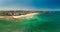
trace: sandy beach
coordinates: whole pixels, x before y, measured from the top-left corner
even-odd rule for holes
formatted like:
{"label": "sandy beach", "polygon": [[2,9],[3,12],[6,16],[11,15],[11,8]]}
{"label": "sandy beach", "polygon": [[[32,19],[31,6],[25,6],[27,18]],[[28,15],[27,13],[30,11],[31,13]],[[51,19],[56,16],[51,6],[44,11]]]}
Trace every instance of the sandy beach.
{"label": "sandy beach", "polygon": [[38,13],[31,13],[29,14],[17,16],[0,16],[0,18],[7,18],[10,19],[8,18],[12,19],[23,18],[31,17],[32,16]]}

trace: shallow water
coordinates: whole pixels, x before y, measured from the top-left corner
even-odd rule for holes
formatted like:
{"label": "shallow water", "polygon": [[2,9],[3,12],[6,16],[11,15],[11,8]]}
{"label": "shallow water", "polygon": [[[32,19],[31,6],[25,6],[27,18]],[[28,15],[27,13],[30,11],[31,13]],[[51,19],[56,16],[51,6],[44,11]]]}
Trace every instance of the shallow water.
{"label": "shallow water", "polygon": [[35,15],[31,18],[20,18],[16,20],[7,19],[5,18],[6,19],[2,18],[0,20],[0,32],[60,32],[60,12],[53,12],[49,13],[40,13]]}

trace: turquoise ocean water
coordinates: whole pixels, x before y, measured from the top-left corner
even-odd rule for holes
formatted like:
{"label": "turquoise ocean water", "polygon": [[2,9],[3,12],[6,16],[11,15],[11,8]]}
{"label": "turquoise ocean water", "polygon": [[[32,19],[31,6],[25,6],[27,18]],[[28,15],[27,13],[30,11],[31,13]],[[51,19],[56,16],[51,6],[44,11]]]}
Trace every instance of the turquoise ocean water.
{"label": "turquoise ocean water", "polygon": [[20,18],[16,20],[14,20],[3,18],[0,19],[0,32],[60,32],[60,12],[59,12],[55,11],[57,12],[45,13],[39,13],[35,15],[31,18],[26,19],[28,18]]}

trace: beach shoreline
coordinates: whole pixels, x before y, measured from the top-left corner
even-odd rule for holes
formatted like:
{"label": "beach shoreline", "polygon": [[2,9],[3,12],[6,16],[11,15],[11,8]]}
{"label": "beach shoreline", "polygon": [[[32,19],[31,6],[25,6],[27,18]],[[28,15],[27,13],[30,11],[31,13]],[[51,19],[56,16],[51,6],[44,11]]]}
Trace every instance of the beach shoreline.
{"label": "beach shoreline", "polygon": [[12,16],[14,15],[10,16],[0,16],[0,18],[3,18],[14,19],[22,18],[31,17],[36,14],[38,13],[31,13],[29,14],[17,16]]}

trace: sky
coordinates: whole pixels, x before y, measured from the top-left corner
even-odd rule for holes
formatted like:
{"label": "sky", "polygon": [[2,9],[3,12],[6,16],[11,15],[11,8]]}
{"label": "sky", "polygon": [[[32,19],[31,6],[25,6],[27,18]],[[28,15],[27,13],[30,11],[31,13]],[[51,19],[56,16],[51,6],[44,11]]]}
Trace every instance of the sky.
{"label": "sky", "polygon": [[6,9],[10,8],[14,8],[25,9],[32,9],[36,10],[43,9],[60,9],[60,0],[0,0],[0,9],[3,8],[8,8]]}

